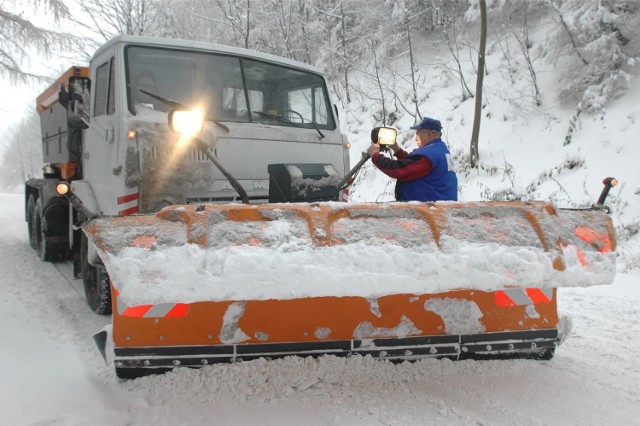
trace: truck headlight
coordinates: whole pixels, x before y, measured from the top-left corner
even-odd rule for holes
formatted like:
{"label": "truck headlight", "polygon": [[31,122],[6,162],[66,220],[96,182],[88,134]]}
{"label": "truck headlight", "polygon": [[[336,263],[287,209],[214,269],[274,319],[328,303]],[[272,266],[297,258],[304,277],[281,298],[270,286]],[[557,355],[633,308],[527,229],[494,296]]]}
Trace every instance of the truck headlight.
{"label": "truck headlight", "polygon": [[70,187],[68,183],[64,182],[59,182],[56,186],[56,191],[59,195],[63,195],[63,196],[70,192]]}
{"label": "truck headlight", "polygon": [[172,131],[180,133],[185,136],[192,136],[200,132],[204,125],[204,118],[202,112],[198,110],[175,110],[170,112],[168,118],[169,126]]}

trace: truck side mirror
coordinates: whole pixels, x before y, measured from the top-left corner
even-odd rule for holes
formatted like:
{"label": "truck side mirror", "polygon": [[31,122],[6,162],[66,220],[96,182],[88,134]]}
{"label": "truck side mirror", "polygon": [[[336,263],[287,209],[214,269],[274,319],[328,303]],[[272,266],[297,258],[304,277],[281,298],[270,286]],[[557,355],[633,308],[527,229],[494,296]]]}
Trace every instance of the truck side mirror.
{"label": "truck side mirror", "polygon": [[[86,129],[90,120],[91,79],[87,77],[77,76],[72,76],[69,78],[68,89],[68,127],[75,128]],[[58,98],[62,98],[60,94]]]}

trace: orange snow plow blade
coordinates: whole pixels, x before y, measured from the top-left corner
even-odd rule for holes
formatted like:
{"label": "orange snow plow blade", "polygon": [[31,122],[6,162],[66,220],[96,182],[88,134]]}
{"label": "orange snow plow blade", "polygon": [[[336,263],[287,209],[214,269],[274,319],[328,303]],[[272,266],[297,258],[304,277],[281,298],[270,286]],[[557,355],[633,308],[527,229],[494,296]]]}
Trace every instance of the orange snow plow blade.
{"label": "orange snow plow blade", "polygon": [[559,342],[556,287],[610,284],[615,273],[615,237],[609,215],[597,210],[558,210],[546,203],[486,203],[300,204],[173,206],[154,215],[94,219],[84,228],[109,272],[112,284],[114,364],[120,378],[167,371],[177,366],[200,367],[211,363],[299,355],[364,355],[393,360],[411,360],[427,357],[471,358],[502,357],[550,358]]}

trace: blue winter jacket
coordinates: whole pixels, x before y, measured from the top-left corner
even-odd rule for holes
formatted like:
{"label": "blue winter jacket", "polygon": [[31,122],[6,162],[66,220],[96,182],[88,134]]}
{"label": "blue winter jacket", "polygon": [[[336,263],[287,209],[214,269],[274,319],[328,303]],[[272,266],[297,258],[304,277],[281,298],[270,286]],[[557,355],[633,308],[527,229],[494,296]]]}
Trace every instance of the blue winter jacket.
{"label": "blue winter jacket", "polygon": [[444,142],[439,138],[426,145],[413,151],[409,155],[409,157],[422,156],[428,158],[432,164],[432,169],[429,174],[421,178],[407,182],[398,182],[396,188],[396,197],[398,201],[438,201],[443,200],[457,201],[458,183],[456,174],[453,168],[453,163],[450,152]]}

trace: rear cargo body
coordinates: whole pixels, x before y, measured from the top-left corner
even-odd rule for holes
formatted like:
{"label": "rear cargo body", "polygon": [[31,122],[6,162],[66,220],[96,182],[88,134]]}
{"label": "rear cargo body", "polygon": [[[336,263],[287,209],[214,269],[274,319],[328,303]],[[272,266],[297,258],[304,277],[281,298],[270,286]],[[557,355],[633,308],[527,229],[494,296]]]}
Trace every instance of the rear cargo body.
{"label": "rear cargo body", "polygon": [[68,92],[69,77],[75,76],[87,77],[89,73],[88,67],[71,67],[37,98],[36,108],[39,114],[41,126],[43,162],[56,164],[79,163],[82,144],[81,132],[76,132],[75,139],[70,135],[67,123],[68,114],[66,100],[59,100],[59,92],[61,88]]}
{"label": "rear cargo body", "polygon": [[127,378],[179,366],[200,366],[212,363],[291,355],[356,354],[399,360],[438,356],[457,358],[521,356],[550,358],[559,339],[555,286],[609,284],[615,271],[613,228],[607,214],[594,211],[559,211],[545,203],[414,203],[370,204],[319,203],[252,206],[185,206],[168,208],[154,216],[92,222],[87,229],[110,272],[114,291],[113,336],[117,374]]}

